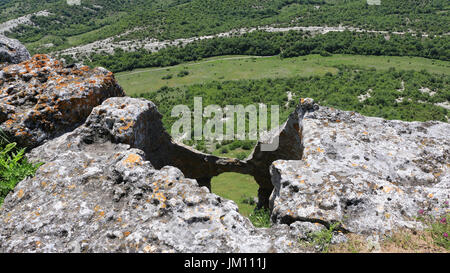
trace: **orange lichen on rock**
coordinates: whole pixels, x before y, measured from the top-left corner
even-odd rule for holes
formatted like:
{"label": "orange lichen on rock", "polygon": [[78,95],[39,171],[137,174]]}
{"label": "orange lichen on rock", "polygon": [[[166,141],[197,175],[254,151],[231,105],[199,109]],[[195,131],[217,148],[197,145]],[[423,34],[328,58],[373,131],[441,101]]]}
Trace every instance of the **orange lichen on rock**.
{"label": "orange lichen on rock", "polygon": [[20,189],[17,194],[17,196],[19,199],[23,197],[24,196],[24,192],[23,189]]}
{"label": "orange lichen on rock", "polygon": [[139,164],[139,165],[142,164],[142,159],[139,155],[135,154],[130,154],[124,162],[124,164],[134,165]]}
{"label": "orange lichen on rock", "polygon": [[[16,138],[13,140],[24,146],[35,146],[41,141],[46,140],[41,135],[48,137],[59,135],[74,124],[81,122],[89,115],[94,107],[100,104],[109,97],[120,97],[125,95],[122,89],[113,78],[112,73],[102,69],[91,69],[86,66],[64,67],[60,62],[45,54],[37,54],[30,59],[21,63],[8,66],[1,70],[8,76],[0,81],[0,92],[7,95],[0,98],[0,105],[3,106],[2,112],[6,113],[3,124],[0,124],[1,128]],[[27,136],[26,132],[32,134]]]}
{"label": "orange lichen on rock", "polygon": [[133,126],[134,122],[132,121],[131,121],[127,123],[128,124],[119,128],[119,133],[122,133],[122,131],[126,131],[127,130],[132,126]]}

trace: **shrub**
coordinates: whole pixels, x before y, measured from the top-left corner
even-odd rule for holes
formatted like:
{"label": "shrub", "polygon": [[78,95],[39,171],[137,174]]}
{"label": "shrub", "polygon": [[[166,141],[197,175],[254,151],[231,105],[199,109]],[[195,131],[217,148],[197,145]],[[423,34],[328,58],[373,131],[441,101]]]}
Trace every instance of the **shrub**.
{"label": "shrub", "polygon": [[237,155],[237,159],[242,160],[246,159],[247,158],[247,154],[244,152],[239,152]]}
{"label": "shrub", "polygon": [[184,77],[188,75],[189,75],[189,71],[185,70],[181,70],[177,75],[177,77]]}
{"label": "shrub", "polygon": [[242,144],[241,141],[235,141],[229,146],[230,148],[230,150],[234,150],[240,148]]}
{"label": "shrub", "polygon": [[245,150],[251,150],[253,148],[254,144],[254,143],[250,141],[246,141],[242,144],[242,148]]}
{"label": "shrub", "polygon": [[310,235],[311,245],[318,247],[322,252],[328,252],[333,236],[333,235],[336,231],[340,225],[340,223],[333,223],[335,224],[331,224],[328,228],[315,232]]}
{"label": "shrub", "polygon": [[13,190],[17,183],[21,181],[26,177],[34,175],[35,171],[43,164],[33,164],[28,162],[24,156],[25,148],[18,150],[20,151],[14,152],[16,149],[16,143],[9,143],[0,149],[0,205],[2,204],[4,199],[9,192]]}
{"label": "shrub", "polygon": [[262,228],[267,228],[271,226],[270,215],[270,211],[266,209],[260,209],[255,211],[249,215],[249,218],[255,227]]}

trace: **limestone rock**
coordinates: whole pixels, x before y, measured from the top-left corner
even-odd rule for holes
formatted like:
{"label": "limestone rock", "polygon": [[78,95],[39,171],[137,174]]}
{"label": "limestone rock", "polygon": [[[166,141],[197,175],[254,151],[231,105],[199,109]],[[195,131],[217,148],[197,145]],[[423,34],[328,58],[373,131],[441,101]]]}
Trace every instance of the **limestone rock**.
{"label": "limestone rock", "polygon": [[45,140],[50,139],[72,130],[81,124],[91,112],[94,107],[100,104],[108,97],[116,97],[125,95],[122,89],[117,83],[112,73],[102,68],[90,69],[86,66],[76,65],[72,67],[65,67],[58,61],[46,55],[35,55],[32,59],[18,64],[8,66],[0,70],[0,128],[15,141],[24,146],[33,147],[42,144]]}
{"label": "limestone rock", "polygon": [[[271,181],[271,176],[269,171],[271,165],[274,161],[282,159],[287,160],[301,160],[303,151],[302,136],[303,126],[302,121],[304,115],[318,107],[312,99],[302,99],[294,111],[283,125],[273,130],[260,138],[256,146],[246,162],[249,166],[252,174],[259,186],[258,193],[258,208],[269,208],[269,198],[272,192],[273,188]],[[262,149],[265,144],[266,149]],[[267,145],[270,149],[267,150]]]}
{"label": "limestone rock", "polygon": [[380,118],[366,117],[356,113],[321,107],[320,110],[308,113],[303,117],[303,142],[304,148],[302,160],[290,161],[282,160],[274,162],[271,167],[272,181],[275,189],[272,195],[273,203],[272,219],[277,223],[289,224],[299,221],[319,223],[328,226],[332,223],[339,222],[342,230],[359,233],[384,233],[401,227],[421,228],[421,224],[414,219],[422,212],[435,215],[444,214],[448,208],[444,203],[450,199],[450,127],[449,123],[433,122],[408,122],[384,120]]}
{"label": "limestone rock", "polygon": [[160,119],[153,103],[145,100],[122,97],[109,99],[94,109],[83,125],[32,150],[29,155],[30,160],[45,162],[33,177],[19,183],[14,191],[8,195],[0,212],[0,252],[270,252],[303,251],[296,243],[297,239],[286,224],[272,229],[255,229],[247,218],[241,216],[235,203],[211,193],[204,187],[199,187],[195,180],[186,178],[177,168],[166,166],[158,170],[153,167],[144,151],[132,147],[141,145],[148,140],[150,147],[158,147],[158,139],[147,140],[139,136],[143,130],[154,128],[157,137]]}
{"label": "limestone rock", "polygon": [[12,39],[9,38],[3,35],[0,35],[0,65],[1,63],[5,63],[16,64],[25,61],[31,58],[30,54],[23,44],[21,44],[18,40]]}

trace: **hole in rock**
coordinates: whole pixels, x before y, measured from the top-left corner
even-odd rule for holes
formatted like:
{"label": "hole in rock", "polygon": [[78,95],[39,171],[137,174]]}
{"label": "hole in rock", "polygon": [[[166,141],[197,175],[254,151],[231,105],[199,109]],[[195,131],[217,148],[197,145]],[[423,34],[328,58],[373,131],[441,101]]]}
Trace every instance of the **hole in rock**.
{"label": "hole in rock", "polygon": [[256,206],[257,202],[257,195],[259,187],[255,180],[251,175],[240,174],[238,173],[228,172],[219,175],[211,179],[211,191],[216,194],[226,199],[233,200],[237,204],[239,208],[239,212],[244,216],[248,217],[254,210]]}

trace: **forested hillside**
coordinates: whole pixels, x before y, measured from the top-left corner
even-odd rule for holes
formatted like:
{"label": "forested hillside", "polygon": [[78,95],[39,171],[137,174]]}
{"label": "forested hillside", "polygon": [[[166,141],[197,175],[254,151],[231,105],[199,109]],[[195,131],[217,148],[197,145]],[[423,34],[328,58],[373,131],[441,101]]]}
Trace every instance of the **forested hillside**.
{"label": "forested hillside", "polygon": [[[98,54],[91,54],[86,62],[92,66],[102,66],[116,72],[146,67],[168,66],[190,61],[194,61],[209,57],[224,55],[249,55],[268,56],[279,55],[284,58],[300,56],[311,54],[319,54],[326,56],[333,54],[345,54],[399,56],[413,56],[444,60],[450,60],[450,36],[427,38],[420,38],[410,35],[391,35],[388,40],[384,35],[370,33],[332,32],[322,35],[313,36],[307,33],[294,31],[279,33],[270,33],[262,31],[229,38],[217,38],[193,42],[183,47],[173,46],[154,52],[144,49],[128,52],[118,49],[112,55]],[[65,56],[66,60],[71,61],[70,56]]]}
{"label": "forested hillside", "polygon": [[[183,104],[193,108],[193,97],[202,97],[204,105],[216,104],[222,107],[239,104],[246,105],[262,103],[269,105],[287,105],[281,109],[280,122],[283,122],[292,111],[300,97],[312,97],[322,105],[350,111],[355,111],[368,116],[376,116],[388,119],[395,119],[411,121],[419,121],[436,120],[447,121],[449,110],[435,105],[450,100],[450,76],[434,75],[424,71],[398,71],[394,69],[383,71],[342,66],[336,75],[328,73],[324,76],[296,77],[277,79],[249,80],[218,82],[213,82],[188,86],[181,88],[170,88],[164,87],[156,92],[151,92],[138,95],[156,103],[163,116],[164,125],[169,129],[177,118],[171,117],[171,110],[174,105]],[[293,95],[290,99],[289,94]]]}
{"label": "forested hillside", "polygon": [[450,8],[448,1],[442,0],[383,0],[380,6],[369,6],[366,0],[227,0],[220,1],[206,0],[173,0],[167,1],[155,0],[151,1],[137,0],[81,0],[82,7],[76,5],[68,6],[66,0],[26,1],[8,0],[0,2],[0,23],[22,16],[45,10],[49,12],[49,16],[30,16],[31,23],[21,24],[4,33],[8,36],[17,38],[23,42],[35,45],[49,45],[41,49],[50,51],[88,43],[123,33],[118,40],[142,39],[150,37],[164,40],[213,34],[240,28],[266,25],[289,26],[336,26],[343,25],[356,27],[368,30],[405,31],[421,32],[430,35],[440,35],[450,32],[448,12]]}

